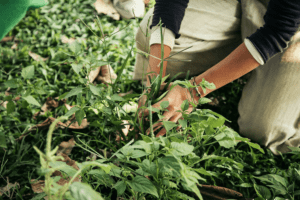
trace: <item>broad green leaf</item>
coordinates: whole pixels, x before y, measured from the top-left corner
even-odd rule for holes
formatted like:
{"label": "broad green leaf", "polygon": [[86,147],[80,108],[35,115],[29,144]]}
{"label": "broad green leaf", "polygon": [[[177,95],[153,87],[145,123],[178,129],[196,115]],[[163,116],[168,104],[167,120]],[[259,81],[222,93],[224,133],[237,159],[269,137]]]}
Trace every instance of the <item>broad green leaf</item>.
{"label": "broad green leaf", "polygon": [[115,188],[117,190],[118,196],[120,196],[124,193],[126,189],[126,185],[124,181],[119,181],[112,187]]}
{"label": "broad green leaf", "polygon": [[0,147],[5,148],[7,148],[6,141],[6,139],[4,131],[0,131]]}
{"label": "broad green leaf", "polygon": [[287,152],[290,154],[300,154],[300,148],[299,147],[295,147],[289,146],[287,147],[293,151],[291,152]]}
{"label": "broad green leaf", "polygon": [[194,146],[190,145],[186,143],[171,142],[171,149],[174,149],[178,155],[182,156],[187,155],[193,152]]}
{"label": "broad green leaf", "polygon": [[206,169],[200,168],[193,168],[191,169],[199,173],[207,176],[211,176],[212,175],[205,170]]}
{"label": "broad green leaf", "polygon": [[176,188],[177,189],[178,188],[176,183],[173,182],[166,179],[165,180],[164,178],[162,183],[167,186],[171,188]]}
{"label": "broad green leaf", "polygon": [[21,97],[26,100],[29,104],[35,105],[39,107],[41,107],[41,106],[35,98],[30,95],[27,96],[23,97],[25,96]]}
{"label": "broad green leaf", "polygon": [[253,184],[249,183],[243,183],[239,185],[235,185],[238,187],[251,188],[253,187]]}
{"label": "broad green leaf", "polygon": [[75,112],[75,114],[76,122],[77,120],[79,127],[81,124],[85,114],[83,110],[82,109]]}
{"label": "broad green leaf", "polygon": [[155,177],[157,176],[157,168],[155,163],[153,162],[149,163],[151,162],[147,159],[146,159],[144,160],[143,161],[141,167],[143,171],[148,173]]}
{"label": "broad green leaf", "polygon": [[[79,87],[73,88],[71,91],[66,94],[66,96],[62,97],[62,98],[66,99],[72,96],[74,96],[80,93],[82,93],[82,87],[81,86]],[[60,98],[61,100],[61,96],[62,96],[61,94]]]}
{"label": "broad green leaf", "polygon": [[266,185],[269,187],[273,188],[280,194],[284,195],[288,192],[287,191],[283,186],[279,185]]}
{"label": "broad green leaf", "polygon": [[160,103],[161,108],[164,109],[168,107],[169,105],[169,101],[164,101]]}
{"label": "broad green leaf", "polygon": [[80,110],[80,108],[76,106],[74,107],[73,107],[64,115],[68,117],[75,113],[76,111]]}
{"label": "broad green leaf", "polygon": [[52,168],[56,168],[66,173],[68,176],[73,177],[77,172],[77,170],[70,166],[65,163],[67,162],[58,161],[54,161],[56,162],[50,162],[50,164],[49,164]]}
{"label": "broad green leaf", "polygon": [[101,91],[99,87],[93,86],[95,85],[90,84],[89,86],[91,91],[94,95],[101,96],[100,91]]}
{"label": "broad green leaf", "polygon": [[32,66],[34,65],[23,68],[21,74],[24,79],[30,79],[34,77],[34,66]]}
{"label": "broad green leaf", "polygon": [[250,142],[246,142],[247,144],[253,148],[257,149],[263,153],[264,154],[265,154],[264,150],[260,147],[261,146],[255,143]]}
{"label": "broad green leaf", "polygon": [[73,70],[79,75],[79,73],[81,70],[83,66],[83,64],[82,63],[76,64],[77,63],[72,63],[71,65]]}
{"label": "broad green leaf", "polygon": [[88,172],[89,175],[93,175],[98,178],[97,183],[111,187],[111,186],[116,183],[115,182],[113,178],[108,174],[106,173],[101,169],[95,169]]}
{"label": "broad green leaf", "polygon": [[254,183],[254,188],[256,192],[258,195],[259,196],[260,196],[265,199],[270,199],[271,197],[272,196],[270,191],[267,187],[255,184]]}
{"label": "broad green leaf", "polygon": [[167,131],[168,131],[177,126],[178,126],[175,122],[169,121],[163,121],[163,124],[166,130]]}
{"label": "broad green leaf", "polygon": [[204,155],[201,159],[201,161],[206,160],[210,160],[214,159],[219,160],[226,162],[231,162],[235,164],[240,168],[242,169],[244,168],[243,164],[237,162],[230,158],[226,157],[219,156],[213,155]]}
{"label": "broad green leaf", "polygon": [[167,157],[159,158],[158,159],[159,171],[161,174],[166,173],[164,172],[170,173],[171,176],[175,177],[179,177],[181,176],[180,169],[181,171],[181,167],[176,158],[169,156],[165,156]]}
{"label": "broad green leaf", "polygon": [[95,167],[95,166],[99,167],[103,170],[108,174],[110,171],[112,167],[113,166],[109,166],[111,165],[101,163],[96,160],[97,161],[88,161],[81,163],[77,163],[78,166],[81,170],[86,169],[91,166]]}
{"label": "broad green leaf", "polygon": [[189,104],[188,100],[184,100],[181,105],[181,106],[182,111],[184,111],[188,110],[189,106]]}
{"label": "broad green leaf", "polygon": [[135,176],[132,181],[128,181],[128,183],[134,191],[144,193],[151,194],[158,198],[158,195],[156,187],[155,187],[151,181],[144,177],[140,176]]}
{"label": "broad green leaf", "polygon": [[200,200],[203,200],[203,198],[201,194],[199,189],[196,184],[194,184],[191,186],[186,185],[188,184],[182,183],[182,186],[187,190],[195,193]]}
{"label": "broad green leaf", "polygon": [[125,101],[125,99],[121,97],[117,94],[113,94],[115,95],[111,96],[111,100],[114,101]]}
{"label": "broad green leaf", "polygon": [[149,154],[144,151],[139,150],[135,150],[131,153],[133,154],[129,157],[134,158],[138,158],[143,157],[149,155]]}
{"label": "broad green leaf", "polygon": [[18,86],[17,81],[14,79],[10,79],[12,80],[9,80],[3,83],[8,87],[13,88],[17,88]]}
{"label": "broad green leaf", "polygon": [[74,198],[77,200],[96,200],[94,199],[100,200],[104,200],[100,194],[100,193],[97,192],[93,190],[91,186],[86,183],[77,182],[73,182],[69,188],[69,189],[73,198]]}
{"label": "broad green leaf", "polygon": [[72,52],[76,54],[78,54],[81,50],[81,46],[78,41],[73,41],[75,42],[69,43],[69,47]]}
{"label": "broad green leaf", "polygon": [[211,100],[207,98],[203,97],[199,99],[198,103],[202,105],[203,104],[205,104],[211,102]]}
{"label": "broad green leaf", "polygon": [[150,137],[146,135],[141,134],[143,141],[145,141],[147,143],[151,143],[152,141]]}
{"label": "broad green leaf", "polygon": [[186,128],[187,126],[187,120],[183,119],[185,120],[180,119],[178,120],[179,124],[183,127],[181,128]]}
{"label": "broad green leaf", "polygon": [[254,176],[254,178],[256,178],[262,181],[263,181],[276,185],[282,185],[286,187],[287,187],[287,183],[288,184],[286,179],[278,175],[274,174],[268,174],[266,175],[265,175],[257,177]]}
{"label": "broad green leaf", "polygon": [[15,107],[16,107],[13,101],[10,100],[7,104],[6,107],[7,105],[7,114],[9,114],[15,111]]}
{"label": "broad green leaf", "polygon": [[223,132],[219,134],[214,136],[214,137],[218,142],[220,145],[226,148],[230,148],[235,146],[237,144],[234,138],[234,135],[230,132]]}

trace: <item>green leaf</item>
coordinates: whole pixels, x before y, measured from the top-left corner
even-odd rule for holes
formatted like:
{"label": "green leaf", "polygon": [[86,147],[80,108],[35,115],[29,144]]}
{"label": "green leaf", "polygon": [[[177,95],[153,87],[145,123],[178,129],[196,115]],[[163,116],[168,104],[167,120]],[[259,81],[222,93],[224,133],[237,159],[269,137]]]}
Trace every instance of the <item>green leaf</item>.
{"label": "green leaf", "polygon": [[154,162],[150,162],[148,159],[144,159],[146,160],[143,160],[141,167],[144,172],[146,172],[155,177],[157,176],[157,168],[155,163]]}
{"label": "green leaf", "polygon": [[69,188],[71,194],[73,198],[74,198],[77,200],[93,200],[95,199],[100,200],[104,200],[100,194],[100,193],[97,192],[93,190],[91,186],[85,183],[78,182],[73,182]]}
{"label": "green leaf", "polygon": [[238,187],[251,188],[253,187],[253,184],[249,183],[243,183],[239,185],[235,185]]}
{"label": "green leaf", "polygon": [[128,183],[130,186],[134,191],[144,193],[151,194],[158,198],[158,195],[156,187],[155,187],[151,181],[144,177],[140,176],[135,176],[132,181],[128,181]]}
{"label": "green leaf", "polygon": [[267,187],[255,184],[254,183],[254,188],[257,194],[264,199],[270,199],[272,196],[270,191]]}
{"label": "green leaf", "polygon": [[112,187],[115,188],[117,190],[118,196],[120,196],[124,193],[126,189],[126,185],[124,181],[119,181]]}
{"label": "green leaf", "polygon": [[64,96],[62,95],[58,98],[61,99],[63,98],[66,99],[72,96],[74,96],[80,93],[82,93],[82,87],[78,87],[74,88]]}
{"label": "green leaf", "polygon": [[264,150],[260,147],[261,146],[255,143],[245,141],[247,144],[253,148],[257,149],[263,153],[264,154],[265,154]]}
{"label": "green leaf", "polygon": [[24,79],[30,79],[34,77],[34,66],[29,66],[27,67],[22,69],[22,70],[21,74]]}
{"label": "green leaf", "polygon": [[163,121],[163,124],[166,130],[167,131],[168,131],[177,126],[178,125],[174,122],[170,121]]}
{"label": "green leaf", "polygon": [[187,120],[184,119],[184,120],[179,119],[178,121],[179,123],[182,127],[182,128],[186,128],[187,126]]}
{"label": "green leaf", "polygon": [[182,156],[187,155],[193,152],[194,148],[195,147],[186,143],[171,142],[171,149],[175,150],[178,155]]}
{"label": "green leaf", "polygon": [[265,175],[257,177],[254,176],[254,178],[256,178],[262,181],[263,181],[276,185],[280,185],[281,187],[281,185],[285,187],[287,187],[287,183],[288,184],[286,179],[278,175],[274,174],[268,174],[266,175]]}
{"label": "green leaf", "polygon": [[9,114],[15,111],[15,107],[16,107],[14,102],[10,100],[7,104],[7,114]]}
{"label": "green leaf", "polygon": [[81,46],[78,41],[73,41],[75,42],[69,43],[69,47],[72,52],[76,54],[78,54],[81,50]]}
{"label": "green leaf", "polygon": [[162,101],[160,105],[162,109],[164,109],[168,107],[169,105],[169,101],[163,101],[163,103]]}
{"label": "green leaf", "polygon": [[279,185],[266,185],[269,187],[273,188],[279,193],[283,195],[284,195],[288,192],[287,191],[283,186]]}
{"label": "green leaf", "polygon": [[198,103],[202,105],[203,104],[205,104],[211,102],[211,100],[207,98],[203,97],[199,99]]}
{"label": "green leaf", "polygon": [[7,148],[6,141],[6,139],[4,131],[0,131],[0,147],[5,148]]}
{"label": "green leaf", "polygon": [[64,115],[68,117],[75,113],[76,111],[80,110],[80,108],[76,106],[74,107],[73,107]]}
{"label": "green leaf", "polygon": [[172,176],[175,177],[180,177],[181,175],[180,170],[181,172],[181,167],[176,158],[169,156],[165,156],[167,157],[159,158],[158,157],[159,172],[162,174],[167,172],[168,173]]}
{"label": "green leaf", "polygon": [[184,111],[188,110],[189,106],[189,104],[188,100],[184,100],[182,104],[181,103],[181,107],[182,111]]}
{"label": "green leaf", "polygon": [[88,172],[89,175],[93,175],[98,178],[97,183],[100,184],[107,186],[111,186],[116,183],[115,182],[113,178],[108,174],[106,173],[101,169],[95,169]]}
{"label": "green leaf", "polygon": [[111,96],[111,100],[114,101],[125,101],[125,99],[121,97],[117,94],[113,94],[115,95]]}
{"label": "green leaf", "polygon": [[95,85],[90,84],[89,86],[91,91],[94,95],[101,96],[100,91],[101,91],[99,87],[93,86]]}
{"label": "green leaf", "polygon": [[211,176],[212,175],[205,170],[206,169],[200,168],[193,168],[191,169],[199,173],[207,176]]}
{"label": "green leaf", "polygon": [[72,63],[71,65],[74,71],[79,75],[79,73],[81,70],[83,66],[83,64],[82,63],[76,64],[77,63]]}
{"label": "green leaf", "polygon": [[36,106],[41,107],[41,106],[35,98],[30,95],[29,95],[25,97],[23,96],[22,98],[26,100],[29,104],[36,105]]}
{"label": "green leaf", "polygon": [[70,166],[65,163],[67,162],[58,161],[54,161],[56,162],[50,162],[50,164],[49,164],[52,168],[56,168],[66,173],[68,176],[73,177],[77,172],[77,170]]}
{"label": "green leaf", "polygon": [[163,184],[171,188],[178,188],[176,183],[173,182],[166,179],[163,179]]}
{"label": "green leaf", "polygon": [[85,114],[83,110],[82,109],[77,111],[76,111],[75,115],[76,121],[77,121],[79,126],[80,126]]}
{"label": "green leaf", "polygon": [[139,150],[135,150],[131,153],[133,154],[129,157],[134,158],[138,158],[149,155],[149,154],[144,151]]}
{"label": "green leaf", "polygon": [[14,79],[10,79],[12,80],[9,80],[3,83],[8,87],[13,88],[17,88],[18,86],[17,81]]}

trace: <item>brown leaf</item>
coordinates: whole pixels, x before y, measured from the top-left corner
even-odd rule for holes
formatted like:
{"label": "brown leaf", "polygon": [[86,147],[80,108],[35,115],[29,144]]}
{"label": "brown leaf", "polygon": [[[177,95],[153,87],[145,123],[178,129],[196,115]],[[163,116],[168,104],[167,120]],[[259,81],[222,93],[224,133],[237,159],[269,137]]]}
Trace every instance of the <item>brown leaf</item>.
{"label": "brown leaf", "polygon": [[114,71],[111,67],[110,65],[103,65],[105,66],[101,66],[101,69],[99,74],[97,78],[97,81],[99,81],[107,85],[107,83],[112,83],[114,79],[117,79],[117,76]]}
{"label": "brown leaf", "polygon": [[133,92],[133,90],[131,90],[125,93],[119,93],[118,95],[121,97],[123,97],[129,94],[132,94]]}
{"label": "brown leaf", "polygon": [[45,181],[43,180],[38,180],[38,181],[35,179],[31,179],[31,186],[32,190],[36,193],[43,193],[43,190],[45,186]]}
{"label": "brown leaf", "polygon": [[12,190],[13,191],[14,191],[16,187],[17,188],[20,188],[20,186],[18,182],[13,183],[15,184],[9,183],[9,180],[7,176],[7,185],[5,187],[1,187],[0,190],[0,197],[4,195],[11,198],[11,196],[13,196]]}
{"label": "brown leaf", "polygon": [[7,36],[9,37],[4,37],[0,42],[1,43],[11,41],[15,40],[13,41],[17,42],[23,42],[23,40],[21,40],[15,39],[15,36]]}
{"label": "brown leaf", "polygon": [[92,83],[93,83],[95,79],[96,79],[100,72],[101,68],[101,67],[102,66],[98,67],[90,72],[89,77],[89,82]]}
{"label": "brown leaf", "polygon": [[71,43],[77,40],[74,39],[76,38],[70,38],[70,39],[64,35],[62,35],[61,38],[62,43],[66,43],[64,44],[69,43]]}
{"label": "brown leaf", "polygon": [[[127,123],[129,123],[129,121],[125,120],[121,120],[123,121],[122,125],[123,125],[126,127],[122,129],[122,133],[123,132],[125,136],[127,136],[129,131],[133,131],[134,129],[134,127],[132,127],[130,128],[131,125]],[[117,131],[116,138],[117,143],[120,143],[120,134],[117,130],[116,133]],[[136,133],[135,138],[136,140],[138,137],[138,133]],[[123,137],[121,137],[121,140],[124,141]],[[128,124],[128,125],[124,125],[124,124]]]}
{"label": "brown leaf", "polygon": [[100,14],[102,13],[107,15],[115,20],[120,20],[120,15],[117,11],[113,6],[112,2],[109,0],[98,0],[92,5],[94,5],[96,10],[98,14]]}
{"label": "brown leaf", "polygon": [[218,106],[219,104],[219,102],[217,98],[213,97],[209,99],[213,101],[208,103],[208,104],[214,106]]}
{"label": "brown leaf", "polygon": [[41,56],[30,51],[29,52],[30,57],[31,57],[36,61],[40,61],[41,60],[45,61],[49,59],[49,57],[45,58],[41,57]]}
{"label": "brown leaf", "polygon": [[203,197],[204,200],[222,200],[231,199],[242,198],[243,196],[242,194],[238,192],[228,188],[216,186],[210,185],[201,185],[201,187],[198,185],[200,192]]}
{"label": "brown leaf", "polygon": [[[39,111],[33,115],[33,119],[37,120],[36,119],[36,117],[40,115],[46,115],[44,114],[48,111],[50,111],[53,109],[51,108],[56,108],[61,104],[67,102],[65,101],[67,100],[63,99],[59,101],[55,101],[57,100],[52,99],[52,97],[48,97],[46,101],[41,108],[41,110],[44,112]],[[58,97],[54,98],[57,99],[58,99]]]}
{"label": "brown leaf", "polygon": [[75,145],[75,141],[74,138],[71,138],[69,141],[65,142],[61,142],[60,146],[59,144],[59,150],[58,148],[57,154],[59,153],[63,153],[67,155],[70,155],[72,150]]}
{"label": "brown leaf", "polygon": [[17,43],[14,43],[12,47],[10,48],[12,49],[16,49],[18,45]]}

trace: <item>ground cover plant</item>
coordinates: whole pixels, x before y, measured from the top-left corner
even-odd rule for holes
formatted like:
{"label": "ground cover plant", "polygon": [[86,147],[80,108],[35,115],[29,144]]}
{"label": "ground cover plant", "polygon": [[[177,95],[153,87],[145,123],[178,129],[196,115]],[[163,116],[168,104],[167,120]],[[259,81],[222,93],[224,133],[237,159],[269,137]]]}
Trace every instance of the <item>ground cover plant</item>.
{"label": "ground cover plant", "polygon": [[[292,148],[293,152],[275,157],[268,149],[239,136],[236,121],[238,116],[237,105],[246,78],[241,78],[201,99],[189,115],[183,113],[184,119],[179,121],[179,125],[170,122],[163,122],[164,127],[168,130],[166,136],[157,137],[151,127],[161,118],[161,114],[168,106],[168,102],[161,103],[161,109],[154,109],[150,106],[166,95],[167,84],[163,91],[159,91],[162,81],[168,83],[167,79],[159,76],[153,78],[145,107],[155,111],[144,124],[137,121],[137,102],[145,88],[137,81],[131,80],[136,53],[149,53],[136,51],[134,38],[141,19],[115,20],[104,14],[97,14],[93,6],[94,0],[54,0],[48,6],[28,12],[26,16],[7,36],[15,36],[0,43],[1,58],[0,63],[0,144],[1,148],[0,155],[0,193],[2,199],[43,199],[46,195],[48,199],[198,199],[205,198],[205,185],[226,187],[241,193],[245,198],[266,199],[300,199],[300,148]],[[110,65],[116,74],[115,80],[106,84],[88,79],[91,72],[104,65]],[[193,87],[186,82],[170,80],[173,88],[177,83],[186,88]],[[185,101],[181,106],[182,112],[186,111],[189,102]],[[213,87],[213,84],[203,81],[202,87]],[[152,131],[148,136],[145,132],[148,128]],[[238,194],[227,198],[238,199]],[[175,129],[181,124],[181,130]],[[151,1],[150,7],[156,2]],[[70,42],[71,38],[78,38]]]}

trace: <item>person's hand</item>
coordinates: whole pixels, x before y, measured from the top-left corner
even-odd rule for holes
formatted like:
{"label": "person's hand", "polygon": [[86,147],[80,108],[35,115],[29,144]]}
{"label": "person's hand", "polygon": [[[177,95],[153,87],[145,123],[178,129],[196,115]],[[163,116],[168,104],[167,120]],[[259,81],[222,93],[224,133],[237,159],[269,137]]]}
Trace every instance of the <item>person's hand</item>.
{"label": "person's hand", "polygon": [[[177,110],[181,110],[181,104],[182,104],[184,100],[188,100],[189,102],[193,101],[194,103],[198,101],[199,99],[194,94],[194,98],[193,100],[187,88],[184,88],[178,85],[176,85],[162,100],[151,106],[154,108],[158,108],[160,107],[160,103],[164,101],[169,101],[169,105],[166,109],[169,111],[165,111],[163,115],[164,117],[163,119],[153,125],[153,131],[155,131],[162,127],[163,125],[162,121],[171,121],[177,123],[178,119],[182,119],[182,115],[180,112],[176,112]],[[144,112],[143,110],[139,111],[139,118],[143,117],[142,116],[142,112],[144,113],[144,117],[145,117],[149,115],[149,110],[145,108]],[[157,137],[162,136],[166,134],[166,132],[165,128],[162,128],[156,136]],[[186,111],[187,115],[188,114],[193,110],[193,106],[190,104],[188,109]],[[147,136],[150,132],[150,129],[146,130]],[[176,129],[178,130],[181,126],[180,126]]]}
{"label": "person's hand", "polygon": [[117,76],[113,70],[110,65],[105,65],[103,66],[97,67],[96,69],[92,70],[89,74],[89,80],[91,84],[92,82],[93,84],[94,80],[100,81],[102,83],[106,84],[108,87],[108,83],[112,84],[112,80],[117,78]]}
{"label": "person's hand", "polygon": [[[148,89],[149,93],[151,90],[150,88],[146,89],[145,89],[142,94],[143,94],[139,100],[138,103],[138,109],[144,106],[146,106],[148,105],[145,105],[146,99],[147,101],[147,96],[145,94]],[[162,83],[160,87],[160,90],[159,95],[161,95],[164,88],[167,83]],[[172,83],[170,83],[167,89],[169,90],[172,85]],[[140,118],[138,118],[139,121],[144,121]],[[147,87],[149,87],[148,85]]]}

